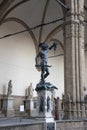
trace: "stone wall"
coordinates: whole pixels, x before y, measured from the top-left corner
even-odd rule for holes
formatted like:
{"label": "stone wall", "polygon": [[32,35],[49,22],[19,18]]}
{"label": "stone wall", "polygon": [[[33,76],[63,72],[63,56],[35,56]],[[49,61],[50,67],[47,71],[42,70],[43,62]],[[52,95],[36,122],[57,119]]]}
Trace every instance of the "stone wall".
{"label": "stone wall", "polygon": [[[21,104],[22,106],[24,103],[25,97],[23,96],[12,96],[14,99],[14,106],[13,106],[15,110],[18,110]],[[6,95],[2,96],[4,95],[0,95],[0,110],[2,106],[2,101],[3,97],[6,97]]]}
{"label": "stone wall", "polygon": [[[30,121],[22,121],[24,120],[21,121],[16,123],[12,122],[8,122],[10,123],[6,125],[7,124],[4,125],[0,123],[0,130],[44,130],[44,121],[40,122],[42,121],[40,121],[35,120],[37,121],[33,120],[32,122]],[[87,128],[87,121],[79,121],[75,120],[77,121],[56,121],[56,130],[86,130]],[[1,123],[1,119],[0,121]]]}
{"label": "stone wall", "polygon": [[0,130],[44,130],[43,127],[43,125],[41,124],[35,124],[37,125],[33,124],[34,125],[23,125],[9,126],[4,127],[6,126],[2,127],[0,127]]}
{"label": "stone wall", "polygon": [[73,121],[58,121],[56,124],[57,129],[55,130],[86,130],[87,128],[87,121],[81,121],[75,120]]}

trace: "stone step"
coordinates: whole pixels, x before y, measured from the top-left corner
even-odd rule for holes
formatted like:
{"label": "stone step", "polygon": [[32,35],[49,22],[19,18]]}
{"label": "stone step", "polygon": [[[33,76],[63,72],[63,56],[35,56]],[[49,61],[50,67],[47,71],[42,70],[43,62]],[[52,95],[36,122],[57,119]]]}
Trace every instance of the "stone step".
{"label": "stone step", "polygon": [[5,116],[2,112],[1,110],[0,112],[0,118],[5,117]]}

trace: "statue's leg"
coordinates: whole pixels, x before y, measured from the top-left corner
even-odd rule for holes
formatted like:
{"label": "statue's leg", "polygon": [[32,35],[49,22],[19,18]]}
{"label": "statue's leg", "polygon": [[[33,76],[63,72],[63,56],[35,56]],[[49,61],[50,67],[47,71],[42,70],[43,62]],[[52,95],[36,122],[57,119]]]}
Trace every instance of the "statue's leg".
{"label": "statue's leg", "polygon": [[42,83],[46,82],[44,80],[44,74],[45,72],[44,67],[41,67],[41,79]]}
{"label": "statue's leg", "polygon": [[45,68],[46,74],[44,75],[44,79],[50,74],[49,71],[48,67]]}

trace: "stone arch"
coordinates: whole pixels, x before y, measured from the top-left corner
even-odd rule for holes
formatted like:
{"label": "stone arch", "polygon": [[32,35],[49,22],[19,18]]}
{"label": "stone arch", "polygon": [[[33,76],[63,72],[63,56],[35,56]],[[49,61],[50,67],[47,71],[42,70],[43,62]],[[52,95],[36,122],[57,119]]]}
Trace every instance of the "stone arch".
{"label": "stone arch", "polygon": [[29,2],[29,0],[24,0],[23,2],[23,0],[19,2],[13,6],[9,9],[8,10],[3,16],[1,20],[5,19],[8,14],[17,7],[26,2]]}
{"label": "stone arch", "polygon": [[[44,22],[45,18],[48,7],[50,1],[48,0],[47,0],[45,5],[42,18],[41,23],[42,25]],[[43,31],[43,27],[41,27],[40,30],[39,38],[39,42],[41,42],[42,33]]]}
{"label": "stone arch", "polygon": [[71,21],[67,21],[69,22],[65,22],[61,24],[52,30],[48,35],[45,40],[45,42],[48,42],[50,39],[51,38],[57,33],[61,31],[62,29],[63,31],[63,27],[66,25],[70,24]]}
{"label": "stone arch", "polygon": [[[45,18],[48,8],[50,1],[51,0],[47,0],[45,5],[42,17],[41,24],[43,24],[45,20]],[[40,31],[39,42],[41,42],[41,40],[43,29],[43,25],[40,29]],[[62,11],[62,12],[64,15],[63,10],[63,9],[61,5],[60,4]],[[55,0],[55,2],[56,2],[56,1]]]}
{"label": "stone arch", "polygon": [[50,41],[58,42],[60,45],[63,51],[64,51],[64,46],[61,41],[57,40],[59,39],[52,38]]}
{"label": "stone arch", "polygon": [[13,17],[9,17],[9,18],[3,20],[2,24],[3,24],[10,21],[14,21],[20,24],[26,29],[28,30],[28,32],[30,35],[34,43],[35,48],[36,52],[38,51],[37,42],[37,41],[33,33],[28,25],[23,21],[17,18]]}
{"label": "stone arch", "polygon": [[[28,27],[28,25],[26,25],[26,23],[25,23],[21,20],[17,18],[14,18],[15,17],[7,18],[7,19],[5,19],[8,16],[9,13],[19,6],[27,2],[29,2],[29,0],[21,1],[12,6],[10,9],[7,10],[7,12],[3,16],[1,20],[1,24],[3,24],[4,21],[11,21],[12,20],[12,21],[15,21],[22,24],[25,28],[29,28],[30,31],[30,28]],[[50,2],[50,0],[47,0],[44,8],[42,17],[41,24],[43,24],[44,22],[47,11]],[[41,41],[42,33],[43,32],[43,27],[40,28],[40,33],[39,33],[39,40],[38,40],[39,43]],[[33,38],[34,40],[33,40],[35,45],[35,48],[36,48],[36,53],[38,51],[38,45],[35,38],[34,38],[35,36],[33,36]],[[60,5],[63,13],[63,9],[62,6],[59,4]],[[33,32],[29,32],[31,36]],[[35,44],[36,41],[36,44]],[[56,2],[56,1],[55,1]],[[34,35],[34,34],[33,34]],[[37,45],[36,44],[37,44]]]}

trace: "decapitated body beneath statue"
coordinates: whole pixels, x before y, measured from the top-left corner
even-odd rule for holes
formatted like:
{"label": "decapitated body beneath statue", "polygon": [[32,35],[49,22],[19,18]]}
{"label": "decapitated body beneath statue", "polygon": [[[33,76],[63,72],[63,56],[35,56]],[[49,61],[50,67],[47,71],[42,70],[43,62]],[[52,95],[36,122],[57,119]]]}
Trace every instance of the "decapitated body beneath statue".
{"label": "decapitated body beneath statue", "polygon": [[36,85],[36,89],[34,90],[38,91],[43,90],[48,90],[53,91],[51,90],[56,89],[58,88],[49,82],[45,82],[44,85],[41,81]]}

